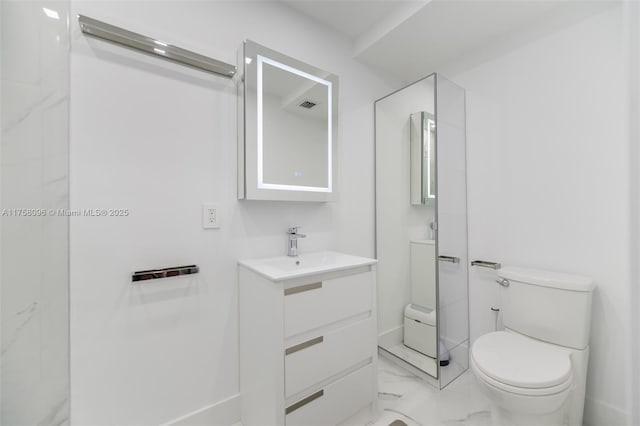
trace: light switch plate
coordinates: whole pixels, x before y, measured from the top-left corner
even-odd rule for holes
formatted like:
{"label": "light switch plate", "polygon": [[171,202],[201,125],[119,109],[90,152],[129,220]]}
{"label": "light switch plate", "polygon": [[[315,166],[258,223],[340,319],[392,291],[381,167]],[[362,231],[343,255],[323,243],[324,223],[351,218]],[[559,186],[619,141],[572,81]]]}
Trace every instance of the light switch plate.
{"label": "light switch plate", "polygon": [[205,203],[202,206],[203,229],[215,229],[220,228],[221,218],[219,205],[209,203]]}

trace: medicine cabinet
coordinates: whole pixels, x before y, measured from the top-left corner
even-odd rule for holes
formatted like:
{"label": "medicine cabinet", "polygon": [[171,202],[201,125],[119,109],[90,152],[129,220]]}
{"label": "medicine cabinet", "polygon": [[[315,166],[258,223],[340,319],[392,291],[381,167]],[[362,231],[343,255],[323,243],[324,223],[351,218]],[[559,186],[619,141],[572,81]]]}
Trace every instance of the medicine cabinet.
{"label": "medicine cabinet", "polygon": [[319,201],[334,201],[337,195],[338,79],[335,75],[246,39],[238,53],[238,135],[238,198],[253,200]]}

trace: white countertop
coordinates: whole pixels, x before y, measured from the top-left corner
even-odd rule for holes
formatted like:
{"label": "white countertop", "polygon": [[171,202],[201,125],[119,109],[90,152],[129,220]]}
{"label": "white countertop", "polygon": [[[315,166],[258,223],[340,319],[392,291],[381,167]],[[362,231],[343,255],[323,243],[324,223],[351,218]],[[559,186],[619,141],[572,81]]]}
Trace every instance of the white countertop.
{"label": "white countertop", "polygon": [[329,251],[303,253],[296,257],[282,256],[268,258],[239,260],[238,264],[247,268],[255,272],[272,281],[280,281],[322,273],[342,270],[362,266],[375,264],[379,261],[377,259],[354,256],[337,252]]}

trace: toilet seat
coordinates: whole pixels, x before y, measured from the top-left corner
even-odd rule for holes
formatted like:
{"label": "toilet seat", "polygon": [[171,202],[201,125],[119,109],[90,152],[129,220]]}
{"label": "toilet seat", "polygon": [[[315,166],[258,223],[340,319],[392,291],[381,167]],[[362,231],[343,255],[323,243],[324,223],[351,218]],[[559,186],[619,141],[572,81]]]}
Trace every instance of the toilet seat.
{"label": "toilet seat", "polygon": [[571,360],[568,351],[515,333],[501,331],[487,334],[477,339],[471,350],[471,361],[477,376],[488,384],[504,391],[525,396],[535,396],[550,395],[564,391],[571,386],[572,380]]}

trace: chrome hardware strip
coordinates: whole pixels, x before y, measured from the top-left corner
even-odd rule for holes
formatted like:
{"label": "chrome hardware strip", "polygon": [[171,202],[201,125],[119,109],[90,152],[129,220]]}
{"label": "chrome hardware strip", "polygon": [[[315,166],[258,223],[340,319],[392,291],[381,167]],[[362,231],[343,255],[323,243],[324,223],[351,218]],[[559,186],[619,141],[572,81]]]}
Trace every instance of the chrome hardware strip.
{"label": "chrome hardware strip", "polygon": [[497,283],[502,286],[505,287],[509,287],[510,283],[506,278],[502,278],[504,279],[497,279],[496,282]]}
{"label": "chrome hardware strip", "polygon": [[438,260],[445,262],[453,263],[456,264],[460,262],[460,260],[458,257],[450,256],[446,256],[440,255],[439,257],[438,255]]}
{"label": "chrome hardware strip", "polygon": [[131,277],[131,281],[134,282],[146,280],[163,278],[194,274],[199,273],[199,267],[195,265],[188,265],[184,266],[174,267],[160,269],[139,271],[134,272]]}
{"label": "chrome hardware strip", "polygon": [[475,266],[493,269],[497,270],[501,268],[501,264],[496,262],[485,261],[481,260],[475,260],[471,262],[471,266]]}
{"label": "chrome hardware strip", "polygon": [[286,408],[285,413],[285,415],[287,415],[294,411],[323,396],[324,394],[324,390],[321,390],[297,402]]}
{"label": "chrome hardware strip", "polygon": [[315,282],[317,283],[313,283],[295,287],[289,288],[284,290],[284,296],[292,295],[295,294],[312,290],[322,288],[322,282]]}
{"label": "chrome hardware strip", "polygon": [[285,349],[285,355],[289,355],[299,351],[323,342],[323,336],[319,336],[319,337],[314,338],[296,345],[290,347]]}
{"label": "chrome hardware strip", "polygon": [[172,45],[166,43],[143,35],[93,19],[83,15],[78,15],[78,21],[82,32],[86,34],[147,53],[209,72],[230,78],[236,74],[236,66]]}

